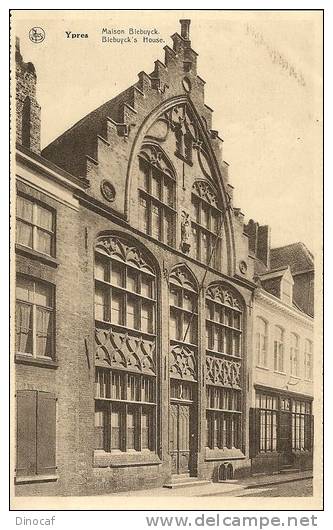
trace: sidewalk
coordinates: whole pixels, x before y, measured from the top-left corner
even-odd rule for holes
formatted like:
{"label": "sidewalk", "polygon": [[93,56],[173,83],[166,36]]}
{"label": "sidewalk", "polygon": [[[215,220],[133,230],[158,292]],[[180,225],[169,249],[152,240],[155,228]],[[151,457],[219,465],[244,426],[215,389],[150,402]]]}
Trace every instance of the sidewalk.
{"label": "sidewalk", "polygon": [[110,494],[112,496],[133,496],[138,497],[142,496],[159,497],[164,497],[177,496],[186,497],[207,496],[219,494],[223,495],[228,494],[233,491],[248,490],[259,488],[263,488],[266,486],[298,481],[312,478],[313,474],[312,470],[308,471],[284,474],[270,475],[265,475],[258,477],[250,477],[242,479],[217,483],[211,483],[203,485],[195,485],[182,488],[171,489],[163,488],[156,488],[145,490],[130,491],[118,493]]}

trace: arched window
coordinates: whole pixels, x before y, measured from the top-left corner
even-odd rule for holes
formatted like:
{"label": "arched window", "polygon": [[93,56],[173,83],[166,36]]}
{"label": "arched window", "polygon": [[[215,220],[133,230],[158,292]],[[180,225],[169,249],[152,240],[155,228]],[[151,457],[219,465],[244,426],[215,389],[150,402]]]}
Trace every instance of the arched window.
{"label": "arched window", "polygon": [[313,342],[306,338],[305,342],[304,359],[305,379],[309,381],[312,381],[313,377]]}
{"label": "arched window", "polygon": [[145,145],[140,153],[139,158],[140,179],[139,186],[139,220],[141,230],[158,240],[170,246],[174,246],[175,242],[175,233],[176,211],[175,198],[176,186],[175,175],[171,165],[164,154],[157,146],[151,145]]}
{"label": "arched window", "polygon": [[206,372],[207,446],[212,449],[216,448],[241,448],[241,412],[242,408],[241,375],[242,342],[243,321],[242,306],[236,297],[225,287],[219,284],[208,288],[206,296],[206,336],[207,340],[206,361]]}
{"label": "arched window", "polygon": [[192,222],[193,244],[194,245],[193,254],[196,259],[216,269],[220,267],[221,242],[222,222],[222,213],[218,201],[217,196],[207,181],[199,181],[194,183],[192,191]]}
{"label": "arched window", "polygon": [[257,317],[256,322],[256,357],[258,366],[267,367],[267,355],[268,333],[268,325],[266,321],[261,317]]}
{"label": "arched window", "polygon": [[104,237],[97,242],[95,256],[95,331],[96,371],[95,418],[96,448],[108,452],[113,451],[156,450],[156,356],[155,352],[156,292],[156,285],[154,269],[139,249],[116,237]]}
{"label": "arched window", "polygon": [[284,331],[281,327],[277,326],[275,326],[274,335],[274,370],[278,372],[284,372]]}
{"label": "arched window", "polygon": [[30,148],[30,142],[31,120],[31,102],[29,97],[27,96],[25,99],[22,110],[22,145],[28,148]]}
{"label": "arched window", "polygon": [[296,376],[296,377],[300,376],[300,362],[299,341],[299,337],[296,333],[291,333],[290,357],[290,367],[291,375]]}

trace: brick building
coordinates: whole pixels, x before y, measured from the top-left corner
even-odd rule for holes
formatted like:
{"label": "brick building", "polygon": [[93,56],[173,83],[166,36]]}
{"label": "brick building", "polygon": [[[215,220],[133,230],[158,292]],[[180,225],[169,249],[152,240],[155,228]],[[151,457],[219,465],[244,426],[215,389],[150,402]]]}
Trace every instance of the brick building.
{"label": "brick building", "polygon": [[197,53],[192,49],[189,36],[190,20],[181,20],[181,33],[172,35],[173,47],[165,46],[165,63],[157,60],[151,73],[140,72],[135,84],[82,119],[40,152],[40,108],[36,100],[36,73],[32,63],[24,63],[17,42],[16,267],[16,354],[17,447],[16,480],[18,495],[83,495],[152,487],[172,482],[178,476],[193,480],[212,480],[251,473],[249,405],[253,394],[250,382],[252,373],[253,307],[257,254],[251,250],[251,235],[240,209],[234,207],[227,163],[223,159],[221,137],[212,127],[212,110],[204,102],[204,81],[197,73]]}

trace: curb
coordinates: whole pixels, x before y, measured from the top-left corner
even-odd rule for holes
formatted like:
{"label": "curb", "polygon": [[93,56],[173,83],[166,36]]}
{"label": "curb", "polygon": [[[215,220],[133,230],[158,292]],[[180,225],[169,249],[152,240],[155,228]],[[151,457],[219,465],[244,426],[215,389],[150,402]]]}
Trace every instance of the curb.
{"label": "curb", "polygon": [[253,489],[278,484],[283,484],[288,483],[305,480],[312,479],[313,479],[313,475],[309,476],[301,477],[297,477],[281,480],[273,481],[269,482],[259,483],[252,485],[245,486],[244,489]]}

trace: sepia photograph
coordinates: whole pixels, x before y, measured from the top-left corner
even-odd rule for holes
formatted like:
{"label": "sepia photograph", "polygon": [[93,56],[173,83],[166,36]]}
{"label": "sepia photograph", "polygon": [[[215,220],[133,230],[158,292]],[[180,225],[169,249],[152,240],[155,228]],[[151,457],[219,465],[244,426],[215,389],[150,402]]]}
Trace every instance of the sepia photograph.
{"label": "sepia photograph", "polygon": [[254,509],[258,510],[322,509],[323,449],[322,239],[323,123],[323,10],[15,10],[10,10],[11,112],[11,365],[10,423],[11,427],[10,484],[12,509],[125,509]]}

